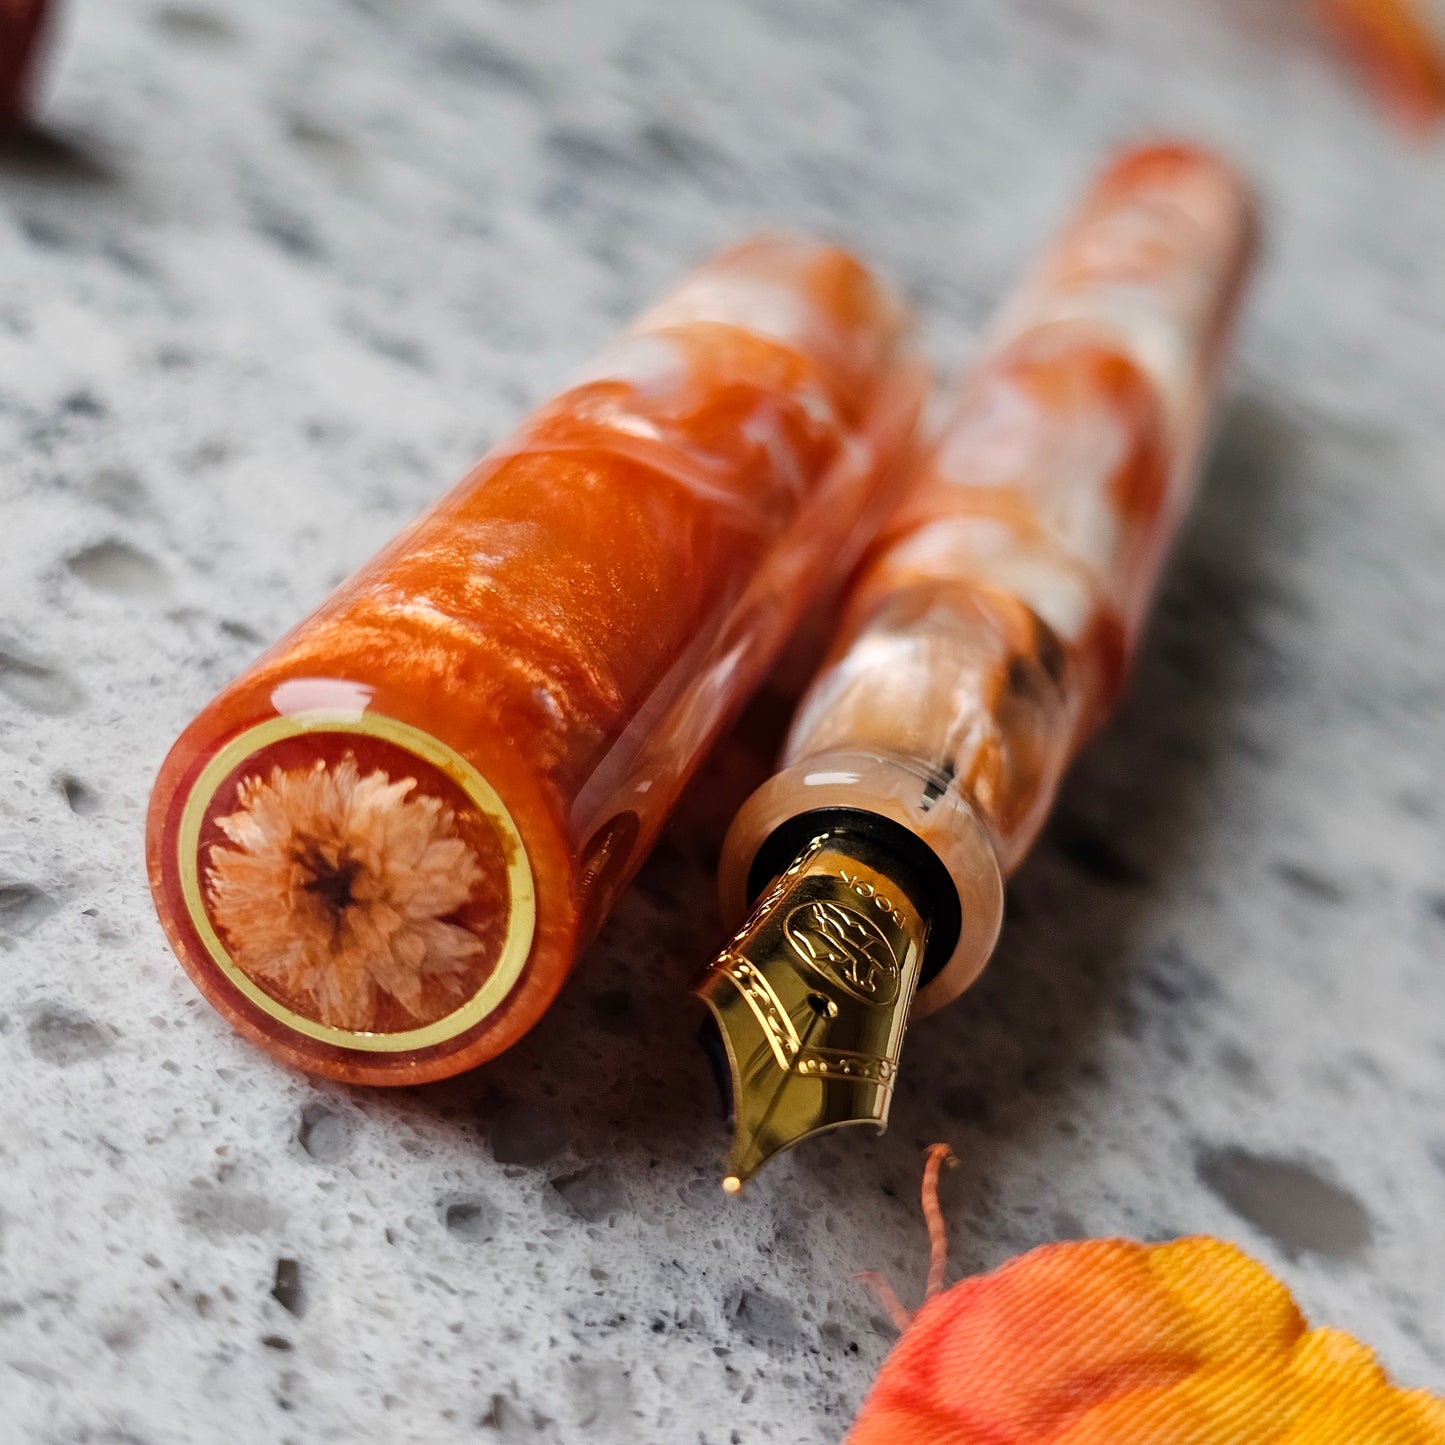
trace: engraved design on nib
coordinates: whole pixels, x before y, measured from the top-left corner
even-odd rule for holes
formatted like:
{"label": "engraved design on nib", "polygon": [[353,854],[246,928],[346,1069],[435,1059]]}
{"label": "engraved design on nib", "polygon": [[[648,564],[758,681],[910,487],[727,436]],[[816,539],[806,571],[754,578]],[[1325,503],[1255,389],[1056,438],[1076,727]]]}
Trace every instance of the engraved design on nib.
{"label": "engraved design on nib", "polygon": [[[780,1068],[804,1076],[849,1078],[891,1087],[897,1067],[893,1060],[850,1050],[806,1047],[804,1040],[766,976],[750,961],[738,958],[730,964],[728,972],[757,1021]],[[817,1017],[836,1017],[837,1007],[816,995],[809,999],[808,1011],[815,1023]]]}
{"label": "engraved design on nib", "polygon": [[795,1071],[802,1076],[816,1076],[852,1079],[891,1089],[898,1069],[894,1060],[851,1051],[815,1049],[801,1051],[794,1062]]}
{"label": "engraved design on nib", "polygon": [[418,784],[377,770],[362,775],[352,754],[338,763],[247,777],[237,791],[238,810],[215,821],[232,845],[211,846],[205,888],[213,918],[240,970],[296,996],[309,997],[319,1022],[360,1032],[374,1028],[384,995],[417,1019],[426,1015],[425,988],[459,1001],[481,944],[473,932],[448,918],[463,908],[483,876],[476,854],[456,832],[455,812],[437,798],[411,796]]}
{"label": "engraved design on nib", "polygon": [[780,1068],[786,1070],[793,1066],[801,1048],[801,1039],[782,1002],[764,974],[751,961],[740,959],[731,964],[730,973],[742,997],[754,1014]]}
{"label": "engraved design on nib", "polygon": [[784,923],[784,933],[792,949],[818,972],[861,1001],[887,1007],[898,995],[900,965],[884,933],[869,919],[844,903],[831,900],[813,900],[792,910]]}
{"label": "engraved design on nib", "polygon": [[733,1194],[774,1155],[816,1134],[852,1124],[886,1125],[908,1013],[921,966],[929,926],[907,881],[906,865],[868,838],[819,834],[779,878],[695,988],[712,1014],[729,1068],[734,1134],[724,1189]]}

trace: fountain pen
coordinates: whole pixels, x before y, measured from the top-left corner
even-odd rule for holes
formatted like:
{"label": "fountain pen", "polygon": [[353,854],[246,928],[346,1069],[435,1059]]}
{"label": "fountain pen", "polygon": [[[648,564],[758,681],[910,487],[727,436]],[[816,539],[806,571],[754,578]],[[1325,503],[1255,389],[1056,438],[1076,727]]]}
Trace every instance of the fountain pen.
{"label": "fountain pen", "polygon": [[1003,884],[1038,835],[1068,764],[1117,702],[1166,551],[1188,506],[1230,333],[1256,248],[1255,208],[1249,189],[1227,162],[1194,146],[1168,143],[1118,154],[989,328],[946,418],[846,589],[830,651],[797,708],[778,771],[743,805],[724,842],[719,884],[726,916],[746,919],[695,987],[716,1027],[706,1029],[731,1096],[734,1137],[723,1188],[733,1194],[773,1156],[811,1136],[858,1123],[886,1127],[907,1022],[954,1000],[982,972],[1003,918]]}

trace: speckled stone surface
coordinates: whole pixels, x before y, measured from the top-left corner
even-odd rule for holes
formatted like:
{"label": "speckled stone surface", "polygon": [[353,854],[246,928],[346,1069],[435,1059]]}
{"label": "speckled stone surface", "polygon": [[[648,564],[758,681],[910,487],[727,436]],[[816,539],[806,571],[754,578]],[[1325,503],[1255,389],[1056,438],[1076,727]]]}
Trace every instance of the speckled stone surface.
{"label": "speckled stone surface", "polygon": [[[609,1],[337,0],[90,0],[71,8],[41,136],[0,157],[0,1441],[65,1445],[341,1441],[827,1442],[839,1439],[891,1335],[854,1272],[880,1267],[914,1298],[926,1263],[915,1198],[922,1145],[947,1139],[965,1161],[946,1183],[956,1274],[1060,1236],[1220,1232],[1282,1271],[1312,1316],[1359,1332],[1406,1382],[1445,1388],[1445,765],[1445,460],[1445,163],[1385,131],[1290,0],[859,0]],[[963,1003],[913,1031],[891,1134],[837,1138],[782,1162],[738,1203],[716,1189],[723,1132],[681,989],[717,937],[708,875],[722,820],[756,765],[740,745],[718,762],[548,1021],[498,1065],[452,1084],[396,1094],[323,1087],[286,1072],[228,1033],[176,968],[150,912],[140,857],[147,786],[170,740],[204,701],[696,256],[762,222],[819,226],[889,265],[924,305],[936,354],[957,362],[990,306],[1108,143],[1168,126],[1224,143],[1255,172],[1268,200],[1272,238],[1214,464],[1125,714],[1078,768],[1058,822],[1014,886],[1013,919],[991,973]]]}

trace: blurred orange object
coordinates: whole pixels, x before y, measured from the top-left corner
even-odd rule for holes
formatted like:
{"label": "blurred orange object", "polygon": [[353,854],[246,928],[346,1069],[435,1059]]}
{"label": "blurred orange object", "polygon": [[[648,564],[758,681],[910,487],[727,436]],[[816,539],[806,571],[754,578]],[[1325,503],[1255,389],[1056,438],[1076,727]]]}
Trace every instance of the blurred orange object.
{"label": "blurred orange object", "polygon": [[1441,1445],[1445,1440],[1445,1400],[1393,1386],[1371,1350],[1338,1330],[1309,1328],[1284,1285],[1232,1245],[1200,1236],[1152,1246],[1117,1239],[1048,1245],[941,1293],[940,1229],[933,1192],[941,1150],[936,1145],[923,1192],[935,1243],[931,1296],[887,1359],[846,1445],[1238,1445]]}
{"label": "blurred orange object", "polygon": [[33,77],[47,10],[47,0],[0,0],[0,126],[15,125],[27,115],[33,96]]}
{"label": "blurred orange object", "polygon": [[1385,104],[1402,124],[1411,130],[1425,130],[1445,119],[1445,38],[1414,0],[1316,0],[1321,14],[1342,40]]}

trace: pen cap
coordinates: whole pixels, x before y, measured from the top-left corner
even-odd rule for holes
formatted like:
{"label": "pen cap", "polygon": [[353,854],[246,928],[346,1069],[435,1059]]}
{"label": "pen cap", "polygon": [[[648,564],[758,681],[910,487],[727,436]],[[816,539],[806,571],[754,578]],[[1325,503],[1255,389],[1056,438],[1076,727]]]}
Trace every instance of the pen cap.
{"label": "pen cap", "polygon": [[498,1054],[536,1021],[651,844],[686,780],[722,726],[761,679],[809,602],[856,554],[895,495],[896,460],[912,435],[922,386],[899,299],[850,256],[809,239],[755,240],[711,260],[211,703],[185,731],[163,765],[151,800],[147,861],[160,920],[191,978],[239,1030],[292,1064],[350,1081],[408,1084],[446,1076]]}
{"label": "pen cap", "polygon": [[1004,307],[941,430],[851,584],[831,651],[797,712],[780,771],[742,810],[725,844],[722,896],[731,913],[742,910],[773,832],[828,794],[828,805],[899,817],[898,790],[909,793],[913,827],[955,875],[964,924],[925,966],[916,1008],[926,1011],[957,995],[983,967],[998,930],[1002,877],[1016,866],[1043,822],[1067,764],[1116,699],[1142,627],[1160,564],[1190,499],[1206,417],[1254,244],[1253,205],[1247,189],[1227,163],[1195,148],[1167,146],[1125,153],[1103,173],[1033,273]]}

